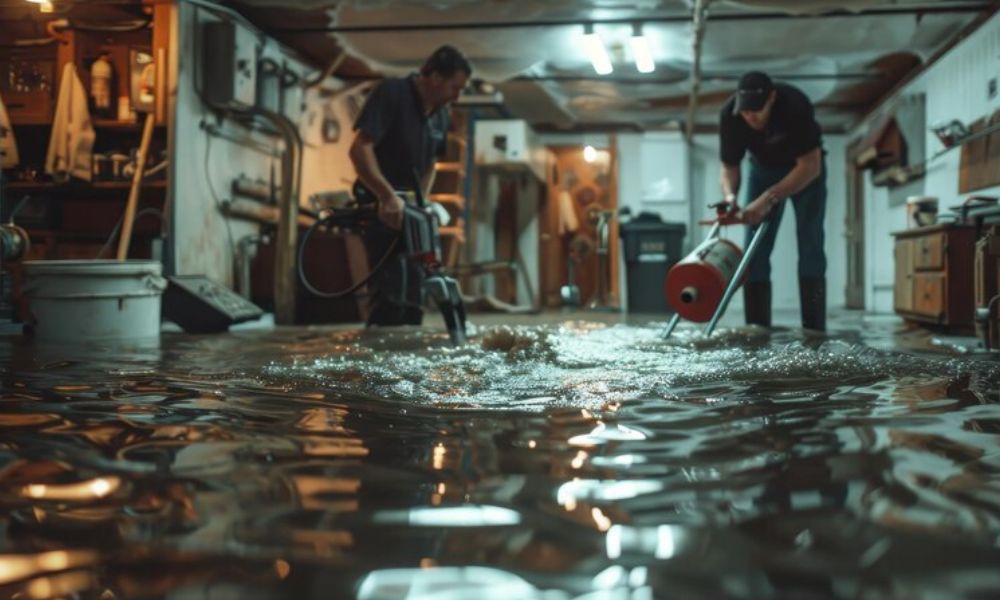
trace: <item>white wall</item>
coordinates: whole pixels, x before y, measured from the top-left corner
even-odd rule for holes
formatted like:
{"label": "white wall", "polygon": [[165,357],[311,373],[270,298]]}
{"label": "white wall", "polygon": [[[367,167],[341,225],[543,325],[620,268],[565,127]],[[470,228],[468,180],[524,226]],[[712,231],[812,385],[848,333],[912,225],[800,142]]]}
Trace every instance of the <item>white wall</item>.
{"label": "white wall", "polygon": [[[179,51],[175,118],[172,199],[173,266],[177,274],[202,274],[231,287],[234,282],[234,246],[245,236],[258,233],[260,226],[249,221],[225,218],[218,209],[218,203],[231,197],[231,182],[242,174],[254,179],[268,180],[273,166],[276,182],[280,184],[280,159],[268,153],[267,148],[276,152],[282,148],[278,137],[250,130],[231,119],[218,120],[216,114],[208,110],[198,98],[195,85],[197,19],[204,21],[217,18],[205,10],[197,10],[191,3],[181,2],[178,8]],[[308,109],[295,118],[305,142],[300,199],[302,205],[314,192],[348,188],[355,176],[347,156],[352,134],[345,104],[340,97],[331,106],[340,120],[342,135],[337,143],[323,143],[317,132],[323,120],[315,117],[323,102],[314,88],[306,93],[304,103]],[[264,42],[264,53],[278,61],[287,60],[293,69],[308,76],[316,74],[272,40]],[[201,129],[202,122],[218,125],[231,135],[254,143],[247,144],[211,136]],[[327,80],[325,87],[340,87],[335,80]]]}
{"label": "white wall", "polygon": [[[881,108],[851,132],[851,139],[862,138],[874,120],[894,107],[906,95],[926,93],[926,125],[958,119],[967,124],[990,114],[1000,106],[1000,94],[990,99],[987,93],[988,79],[1000,77],[1000,14],[998,14],[886,102]],[[938,197],[940,211],[959,204],[969,195],[1000,195],[1000,186],[975,191],[970,194],[959,194],[958,187],[961,150],[957,149],[930,160],[925,177],[906,186],[905,190],[872,187],[870,178],[866,173],[865,196],[865,244],[866,280],[865,301],[866,309],[878,312],[893,312],[893,238],[888,234],[905,228],[905,195],[928,195]],[[926,152],[931,157],[943,148],[930,129],[924,127]]]}

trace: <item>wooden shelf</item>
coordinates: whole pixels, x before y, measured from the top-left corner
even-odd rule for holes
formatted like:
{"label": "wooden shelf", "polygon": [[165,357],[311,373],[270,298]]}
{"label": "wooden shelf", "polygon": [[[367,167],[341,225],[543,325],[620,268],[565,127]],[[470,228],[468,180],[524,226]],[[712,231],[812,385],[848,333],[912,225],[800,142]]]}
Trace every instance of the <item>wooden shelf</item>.
{"label": "wooden shelf", "polygon": [[461,208],[464,206],[465,202],[464,196],[460,194],[444,193],[434,193],[429,196],[431,201],[447,204],[451,204]]}
{"label": "wooden shelf", "polygon": [[457,162],[436,162],[435,167],[436,171],[441,172],[455,172],[464,175],[464,167],[463,163]]}
{"label": "wooden shelf", "polygon": [[[42,192],[65,193],[84,193],[97,190],[128,190],[131,186],[131,180],[117,180],[113,181],[100,181],[91,183],[74,181],[66,183],[42,182],[21,182],[17,181],[7,183],[6,189],[11,192]],[[143,181],[141,189],[165,189],[167,185],[166,180]]]}
{"label": "wooden shelf", "polygon": [[93,119],[92,124],[95,129],[133,130],[137,131],[141,131],[142,124],[141,121],[122,121],[110,119]]}

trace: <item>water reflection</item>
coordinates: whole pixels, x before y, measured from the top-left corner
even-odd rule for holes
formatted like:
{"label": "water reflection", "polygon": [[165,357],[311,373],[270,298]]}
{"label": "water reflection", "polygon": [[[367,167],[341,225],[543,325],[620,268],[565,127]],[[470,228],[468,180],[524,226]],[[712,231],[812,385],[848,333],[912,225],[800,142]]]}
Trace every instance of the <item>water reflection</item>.
{"label": "water reflection", "polygon": [[576,322],[547,327],[497,327],[460,349],[416,329],[381,333],[289,330],[210,337],[168,336],[155,348],[33,348],[13,339],[1,344],[0,428],[0,597],[367,598],[584,598],[861,596],[1000,593],[1000,448],[1000,368],[995,361],[874,349],[864,343],[874,332],[829,339],[736,330],[706,340],[683,331],[668,343],[658,338],[659,328]]}

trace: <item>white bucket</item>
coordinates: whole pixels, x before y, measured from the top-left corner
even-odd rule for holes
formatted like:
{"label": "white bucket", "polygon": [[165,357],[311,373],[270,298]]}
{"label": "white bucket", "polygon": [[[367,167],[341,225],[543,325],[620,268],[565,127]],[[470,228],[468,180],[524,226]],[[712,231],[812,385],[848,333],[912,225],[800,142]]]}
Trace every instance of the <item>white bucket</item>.
{"label": "white bucket", "polygon": [[24,292],[29,304],[35,338],[40,341],[69,342],[114,339],[132,339],[158,337],[160,331],[161,309],[161,296],[168,282],[161,276],[162,266],[158,261],[136,260],[123,261],[109,260],[56,260],[52,261],[27,261],[23,263],[25,278]]}

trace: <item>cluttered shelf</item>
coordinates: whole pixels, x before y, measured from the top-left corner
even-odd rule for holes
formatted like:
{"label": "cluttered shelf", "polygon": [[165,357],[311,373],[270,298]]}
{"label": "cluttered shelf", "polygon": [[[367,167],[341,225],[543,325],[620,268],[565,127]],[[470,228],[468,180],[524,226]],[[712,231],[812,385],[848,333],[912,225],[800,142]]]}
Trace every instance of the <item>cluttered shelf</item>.
{"label": "cluttered shelf", "polygon": [[[108,191],[117,191],[128,190],[131,186],[131,181],[127,180],[113,181],[81,182],[72,181],[65,183],[61,183],[38,181],[13,181],[6,184],[7,190],[11,192],[39,192],[62,193],[79,193],[97,190]],[[147,189],[166,189],[167,185],[166,180],[154,180],[152,181],[143,181],[142,188]]]}

